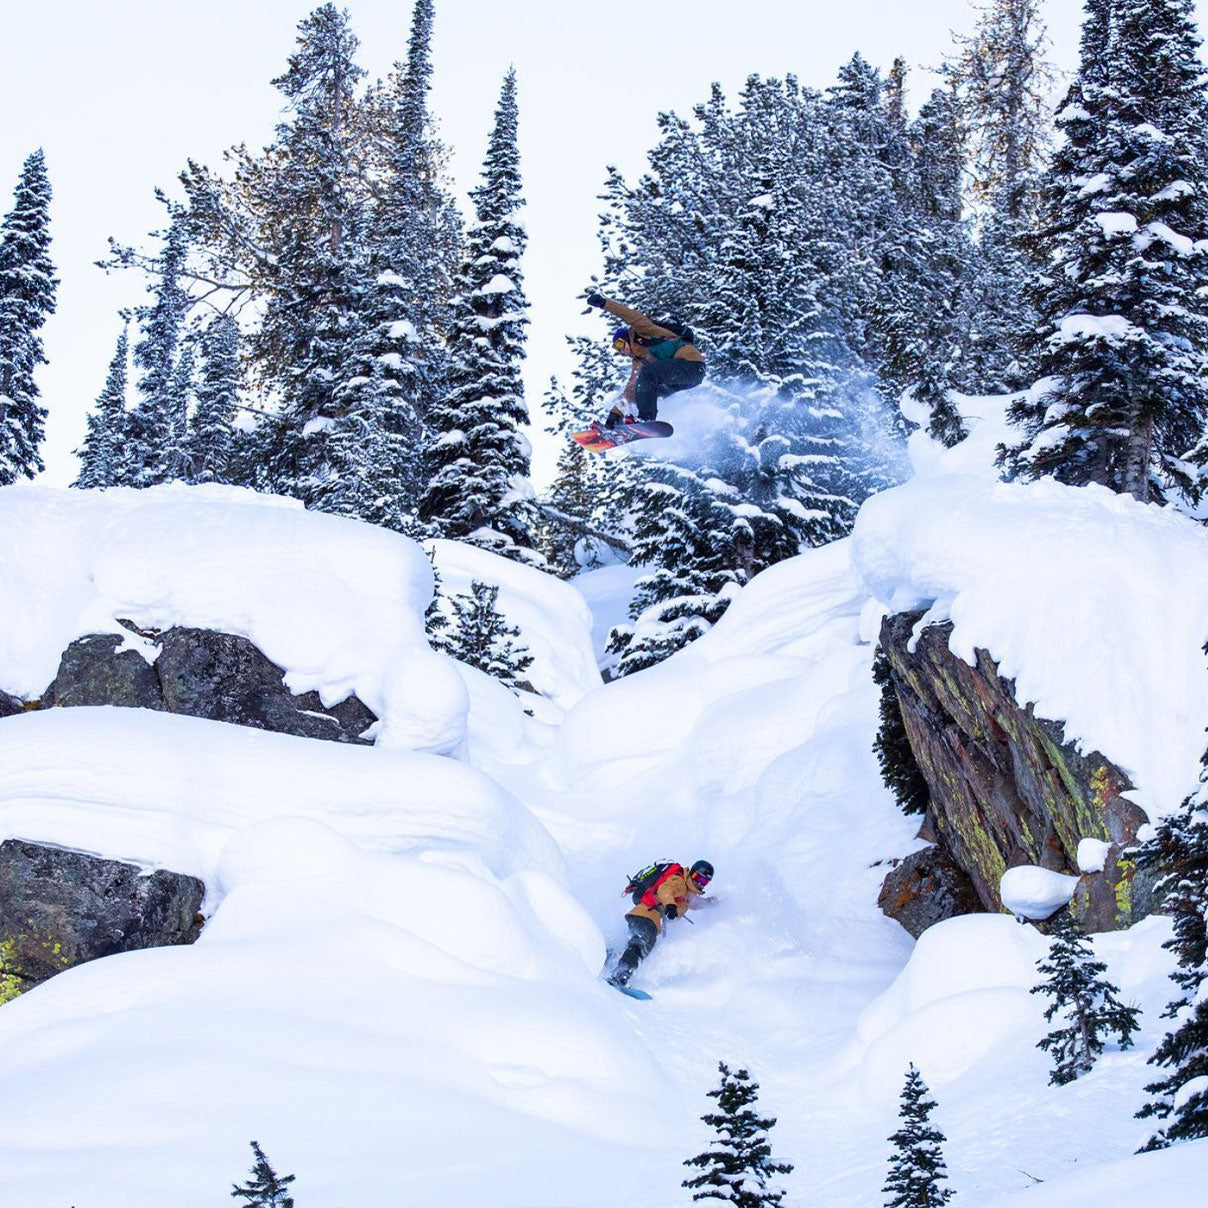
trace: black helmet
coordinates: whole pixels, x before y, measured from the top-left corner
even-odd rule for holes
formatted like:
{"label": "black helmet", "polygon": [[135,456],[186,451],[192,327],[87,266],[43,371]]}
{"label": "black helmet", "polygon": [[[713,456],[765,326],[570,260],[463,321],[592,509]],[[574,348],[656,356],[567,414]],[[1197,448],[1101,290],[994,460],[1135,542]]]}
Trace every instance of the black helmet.
{"label": "black helmet", "polygon": [[710,881],[714,874],[714,866],[706,860],[698,860],[691,866],[690,876],[699,888],[704,888]]}

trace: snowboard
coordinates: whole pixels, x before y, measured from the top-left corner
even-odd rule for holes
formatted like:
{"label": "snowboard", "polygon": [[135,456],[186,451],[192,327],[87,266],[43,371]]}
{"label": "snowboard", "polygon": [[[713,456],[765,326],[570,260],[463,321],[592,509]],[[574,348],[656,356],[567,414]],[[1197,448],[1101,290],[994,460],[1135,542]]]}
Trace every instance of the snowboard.
{"label": "snowboard", "polygon": [[608,984],[622,993],[636,1000],[643,1001],[648,1001],[652,999],[651,995],[641,990],[612,982],[608,982]]}
{"label": "snowboard", "polygon": [[644,439],[667,438],[675,431],[670,423],[654,420],[620,424],[608,429],[597,423],[585,430],[572,433],[571,438],[590,452],[596,453]]}

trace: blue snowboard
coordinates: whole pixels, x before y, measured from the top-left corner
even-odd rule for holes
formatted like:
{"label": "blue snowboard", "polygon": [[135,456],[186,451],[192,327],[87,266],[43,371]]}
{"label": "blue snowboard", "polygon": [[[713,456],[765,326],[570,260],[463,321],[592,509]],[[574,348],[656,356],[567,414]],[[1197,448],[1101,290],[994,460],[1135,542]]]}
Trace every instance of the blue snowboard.
{"label": "blue snowboard", "polygon": [[644,1001],[648,1001],[652,999],[651,995],[641,990],[634,988],[609,982],[609,984],[622,993],[636,1000]]}

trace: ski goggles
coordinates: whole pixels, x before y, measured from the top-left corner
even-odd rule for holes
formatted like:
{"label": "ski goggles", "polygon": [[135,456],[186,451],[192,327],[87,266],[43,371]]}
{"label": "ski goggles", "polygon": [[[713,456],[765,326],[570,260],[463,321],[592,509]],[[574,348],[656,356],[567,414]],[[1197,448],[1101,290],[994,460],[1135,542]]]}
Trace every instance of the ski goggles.
{"label": "ski goggles", "polygon": [[702,889],[710,883],[711,877],[703,872],[694,872],[689,875],[696,886]]}

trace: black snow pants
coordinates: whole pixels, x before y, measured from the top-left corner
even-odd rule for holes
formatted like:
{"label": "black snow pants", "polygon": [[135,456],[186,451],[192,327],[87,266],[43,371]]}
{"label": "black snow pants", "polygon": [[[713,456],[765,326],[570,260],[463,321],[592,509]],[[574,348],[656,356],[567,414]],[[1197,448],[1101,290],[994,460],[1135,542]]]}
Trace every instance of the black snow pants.
{"label": "black snow pants", "polygon": [[649,421],[657,419],[657,400],[678,392],[700,385],[705,376],[705,362],[672,358],[665,360],[650,359],[642,365],[634,389],[634,400],[640,421]]}
{"label": "black snow pants", "polygon": [[649,919],[639,915],[626,916],[630,934],[628,943],[618,962],[610,980],[619,985],[626,985],[637,967],[653,948],[658,938],[658,931],[654,923]]}

